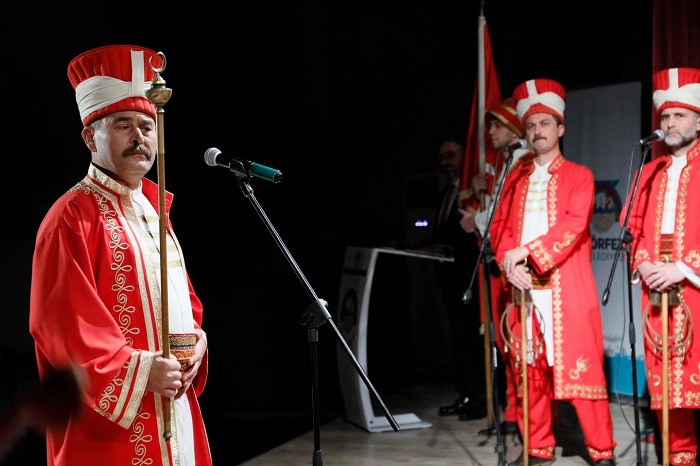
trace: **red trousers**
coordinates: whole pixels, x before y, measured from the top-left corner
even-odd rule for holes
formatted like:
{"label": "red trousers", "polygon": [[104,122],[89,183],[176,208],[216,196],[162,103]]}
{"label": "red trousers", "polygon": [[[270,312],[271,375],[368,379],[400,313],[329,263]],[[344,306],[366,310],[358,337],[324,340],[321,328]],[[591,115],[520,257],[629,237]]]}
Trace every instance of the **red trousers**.
{"label": "red trousers", "polygon": [[[669,429],[668,440],[669,464],[674,465],[696,465],[697,448],[695,420],[695,409],[669,409]],[[660,427],[662,423],[663,410],[655,410]],[[659,429],[659,435],[663,434]],[[661,464],[662,459],[658,460]],[[663,443],[659,444],[663,447]]]}
{"label": "red trousers", "polygon": [[[529,454],[536,457],[549,458],[553,457],[556,443],[552,427],[552,369],[547,363],[544,351],[537,359],[535,365],[528,365],[527,369],[528,381],[528,399],[529,441],[528,446]],[[569,399],[575,409],[588,451],[594,462],[603,459],[612,459],[616,443],[613,438],[613,432],[612,419],[608,400]],[[524,431],[523,397],[519,397],[517,401],[517,414],[520,431]],[[520,370],[513,368],[519,375]]]}

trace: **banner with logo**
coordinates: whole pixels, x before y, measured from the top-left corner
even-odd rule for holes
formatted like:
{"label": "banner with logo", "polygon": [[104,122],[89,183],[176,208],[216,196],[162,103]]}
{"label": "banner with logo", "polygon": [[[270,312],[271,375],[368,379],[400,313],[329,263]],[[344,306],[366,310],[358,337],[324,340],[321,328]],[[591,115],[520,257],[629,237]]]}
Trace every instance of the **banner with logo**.
{"label": "banner with logo", "polygon": [[[638,144],[641,126],[641,83],[635,82],[566,92],[565,133],[563,139],[563,155],[569,159],[586,165],[592,169],[595,177],[595,209],[590,229],[593,241],[592,262],[600,300],[603,325],[606,371],[610,392],[631,396],[634,392],[633,382],[632,347],[629,331],[635,329],[634,344],[637,395],[646,395],[646,381],[643,360],[643,341],[640,303],[641,288],[638,284],[629,288],[625,244],[621,244],[620,212],[641,159],[641,148]],[[607,290],[607,302],[602,303]]]}

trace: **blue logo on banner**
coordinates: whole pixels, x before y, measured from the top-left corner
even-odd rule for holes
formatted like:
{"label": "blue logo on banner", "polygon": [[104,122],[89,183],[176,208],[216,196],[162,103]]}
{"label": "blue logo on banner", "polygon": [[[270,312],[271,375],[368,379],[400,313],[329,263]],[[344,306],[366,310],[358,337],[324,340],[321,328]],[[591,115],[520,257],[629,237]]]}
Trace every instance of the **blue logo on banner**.
{"label": "blue logo on banner", "polygon": [[618,222],[618,218],[622,208],[622,202],[616,187],[620,180],[596,180],[595,185],[595,194],[594,211],[592,223],[595,230],[600,233],[608,232],[612,225]]}

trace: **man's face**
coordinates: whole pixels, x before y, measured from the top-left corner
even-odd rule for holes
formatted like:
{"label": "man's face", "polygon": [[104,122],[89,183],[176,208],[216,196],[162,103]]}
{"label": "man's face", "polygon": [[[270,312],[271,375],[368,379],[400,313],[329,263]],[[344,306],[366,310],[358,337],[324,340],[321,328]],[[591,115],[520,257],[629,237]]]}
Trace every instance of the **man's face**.
{"label": "man's face", "polygon": [[700,130],[700,115],[694,111],[681,107],[671,107],[662,111],[660,117],[660,128],[664,131],[665,135],[664,142],[672,149],[690,147],[697,139],[697,135]]}
{"label": "man's face", "polygon": [[103,118],[96,128],[92,128],[92,139],[88,142],[88,146],[93,153],[93,162],[113,173],[118,179],[127,180],[140,179],[150,170],[154,163],[157,152],[157,135],[155,121],[146,114],[135,111],[124,111],[111,114]]}
{"label": "man's face", "polygon": [[516,143],[519,138],[518,135],[496,118],[491,118],[489,121],[489,128],[488,132],[492,146],[497,151],[501,151],[512,144]]}
{"label": "man's face", "polygon": [[443,170],[451,177],[459,177],[461,173],[464,150],[461,145],[453,141],[448,141],[441,144],[439,149],[440,163]]}
{"label": "man's face", "polygon": [[526,135],[529,145],[536,154],[542,154],[553,150],[559,145],[559,141],[564,132],[564,128],[563,124],[558,124],[554,116],[548,113],[535,113],[527,117],[525,124],[525,129]]}

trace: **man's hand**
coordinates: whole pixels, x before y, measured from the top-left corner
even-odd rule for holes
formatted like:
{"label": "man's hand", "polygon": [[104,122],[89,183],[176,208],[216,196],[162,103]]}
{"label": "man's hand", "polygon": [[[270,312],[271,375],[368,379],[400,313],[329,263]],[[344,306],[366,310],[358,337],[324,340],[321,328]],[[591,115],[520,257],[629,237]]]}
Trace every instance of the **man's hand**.
{"label": "man's hand", "polygon": [[646,261],[640,264],[637,269],[642,279],[652,291],[663,292],[669,291],[676,285],[684,280],[685,276],[675,263],[671,262],[658,262],[654,263]]}
{"label": "man's hand", "polygon": [[183,395],[191,386],[193,381],[196,376],[201,365],[201,362],[208,347],[208,343],[206,333],[200,329],[195,329],[194,332],[197,336],[197,341],[195,347],[195,352],[188,362],[187,368],[182,375],[182,385],[178,391],[177,398]]}
{"label": "man's hand", "polygon": [[477,196],[482,192],[486,191],[488,186],[488,182],[485,174],[480,173],[473,176],[472,181],[472,187],[473,193]]}
{"label": "man's hand", "polygon": [[529,250],[525,247],[521,246],[510,250],[505,253],[503,261],[503,268],[506,273],[507,278],[514,271],[517,265],[525,262],[529,255]]}
{"label": "man's hand", "polygon": [[464,209],[458,209],[458,211],[461,215],[460,221],[460,225],[463,230],[468,233],[474,233],[477,229],[475,218],[475,214],[468,211]]}
{"label": "man's hand", "polygon": [[532,279],[527,266],[523,265],[516,265],[510,273],[507,273],[507,278],[508,282],[521,291],[530,289],[532,285]]}
{"label": "man's hand", "polygon": [[529,251],[524,247],[520,247],[507,251],[504,256],[503,267],[507,281],[520,290],[526,290],[531,288],[532,284],[532,280],[529,269],[526,265],[526,260],[529,255]]}
{"label": "man's hand", "polygon": [[146,389],[165,396],[174,397],[178,394],[178,390],[182,387],[182,374],[180,371],[180,364],[175,356],[171,354],[169,359],[162,358],[162,352],[158,352],[153,360],[146,387]]}

